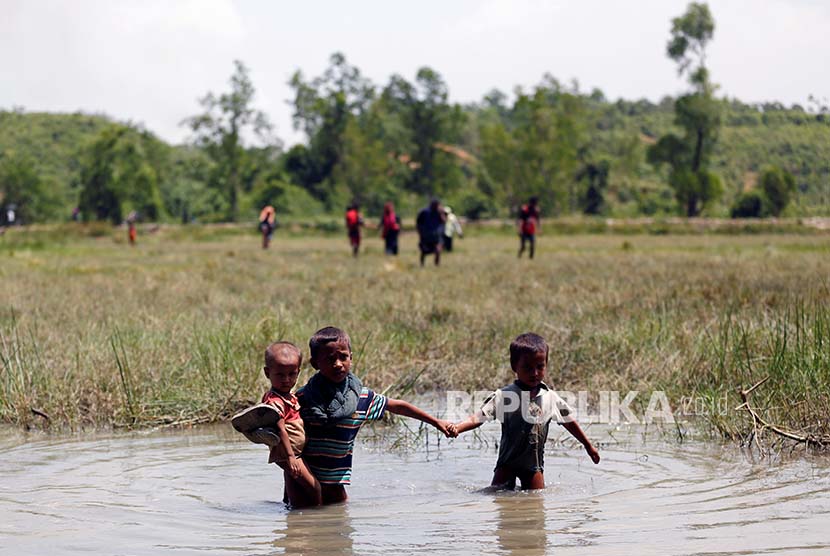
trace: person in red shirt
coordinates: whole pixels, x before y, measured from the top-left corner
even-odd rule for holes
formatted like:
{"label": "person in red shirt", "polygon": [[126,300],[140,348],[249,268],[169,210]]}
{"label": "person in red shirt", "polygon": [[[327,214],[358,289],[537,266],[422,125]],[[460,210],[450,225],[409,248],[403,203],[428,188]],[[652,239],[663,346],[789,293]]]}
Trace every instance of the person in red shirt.
{"label": "person in red shirt", "polygon": [[380,225],[381,234],[385,241],[385,253],[388,255],[398,255],[398,237],[400,230],[400,219],[395,212],[393,203],[388,202],[384,204],[383,213]]}
{"label": "person in red shirt", "polygon": [[361,232],[360,228],[363,226],[363,218],[359,211],[359,205],[355,203],[348,207],[345,216],[345,220],[347,231],[354,258],[358,256],[361,240]]}
{"label": "person in red shirt", "polygon": [[520,259],[524,251],[526,243],[529,243],[529,258],[533,259],[535,251],[535,236],[540,227],[540,213],[538,205],[538,198],[534,196],[529,199],[529,202],[521,207],[517,223],[520,240],[520,248],[518,254]]}
{"label": "person in red shirt", "polygon": [[128,235],[129,244],[134,247],[136,243],[137,235],[136,222],[138,217],[136,212],[132,211],[127,217]]}

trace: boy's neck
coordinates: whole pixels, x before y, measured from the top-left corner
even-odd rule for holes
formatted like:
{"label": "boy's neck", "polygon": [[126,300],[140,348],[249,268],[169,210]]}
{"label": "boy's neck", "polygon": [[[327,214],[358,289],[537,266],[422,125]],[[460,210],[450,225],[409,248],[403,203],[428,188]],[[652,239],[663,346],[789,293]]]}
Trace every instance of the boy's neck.
{"label": "boy's neck", "polygon": [[524,383],[517,379],[513,382],[522,390],[531,392],[531,394],[538,394],[539,390],[546,389],[546,387],[543,382],[534,387],[532,387]]}

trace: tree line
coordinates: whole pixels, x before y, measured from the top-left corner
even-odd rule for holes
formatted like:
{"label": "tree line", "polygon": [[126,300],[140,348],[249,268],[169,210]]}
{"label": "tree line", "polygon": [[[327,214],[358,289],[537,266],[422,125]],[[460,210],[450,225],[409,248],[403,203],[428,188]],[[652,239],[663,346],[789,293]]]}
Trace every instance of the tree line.
{"label": "tree line", "polygon": [[[27,142],[3,137],[2,127],[26,115],[12,112],[0,112],[0,204],[14,203],[25,220],[34,221],[64,216],[77,204],[84,219],[120,222],[129,211],[137,211],[144,220],[227,221],[251,218],[261,205],[272,204],[283,214],[299,216],[340,213],[349,203],[359,203],[367,214],[379,214],[385,201],[393,201],[402,213],[412,213],[430,197],[439,197],[469,218],[505,217],[530,196],[538,197],[544,213],[634,216],[659,214],[759,216],[827,211],[830,200],[830,110],[821,101],[811,98],[808,108],[770,103],[750,105],[717,96],[717,88],[706,66],[706,49],[714,37],[715,23],[707,4],[691,3],[683,14],[672,20],[666,52],[689,83],[688,93],[659,101],[609,101],[600,90],[582,91],[577,82],[564,83],[547,74],[531,89],[516,88],[511,95],[495,89],[468,106],[451,102],[447,84],[438,71],[425,66],[411,76],[392,75],[385,84],[374,84],[340,53],[333,54],[324,73],[310,78],[298,70],[290,79],[293,126],[304,133],[306,142],[283,149],[266,114],[254,108],[256,90],[245,65],[237,60],[226,92],[205,94],[198,113],[182,122],[193,133],[187,145],[170,146],[139,126],[101,121],[76,153],[64,155],[54,141],[54,157],[66,156],[66,171],[59,177],[19,146]],[[38,139],[48,145],[48,135]]]}

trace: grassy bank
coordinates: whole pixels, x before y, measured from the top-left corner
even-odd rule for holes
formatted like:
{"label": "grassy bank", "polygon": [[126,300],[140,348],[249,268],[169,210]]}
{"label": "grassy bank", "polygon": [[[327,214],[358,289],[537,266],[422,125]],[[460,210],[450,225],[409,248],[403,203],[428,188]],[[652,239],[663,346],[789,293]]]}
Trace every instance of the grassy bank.
{"label": "grassy bank", "polygon": [[746,411],[733,411],[741,402],[738,392],[768,375],[772,378],[752,394],[752,402],[772,423],[816,434],[829,434],[830,384],[830,238],[822,234],[542,235],[536,261],[515,260],[515,237],[485,233],[463,240],[440,268],[418,268],[414,235],[403,234],[401,258],[384,258],[379,239],[367,238],[365,256],[352,260],[345,237],[276,237],[271,250],[262,251],[253,232],[164,229],[140,236],[137,248],[128,248],[120,231],[75,237],[51,229],[28,233],[56,235],[55,242],[18,232],[0,237],[0,419],[25,425],[46,421],[31,410],[47,413],[53,426],[136,426],[216,420],[255,400],[262,391],[261,352],[270,341],[284,337],[305,347],[309,335],[320,326],[336,324],[351,332],[358,374],[378,390],[490,389],[512,379],[506,354],[509,341],[518,333],[533,329],[552,343],[551,381],[557,388],[575,390],[666,390],[675,404],[688,397],[713,401],[706,421],[727,436],[744,439],[756,429]]}

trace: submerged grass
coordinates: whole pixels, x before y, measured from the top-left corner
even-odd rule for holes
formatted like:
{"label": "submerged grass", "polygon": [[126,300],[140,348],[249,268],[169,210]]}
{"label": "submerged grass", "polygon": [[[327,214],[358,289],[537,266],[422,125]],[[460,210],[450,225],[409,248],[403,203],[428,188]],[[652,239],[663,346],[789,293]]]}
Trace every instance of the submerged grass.
{"label": "submerged grass", "polygon": [[[440,268],[418,268],[415,236],[403,234],[401,258],[383,257],[381,244],[368,233],[363,257],[352,260],[345,237],[276,237],[269,251],[261,251],[255,234],[194,232],[172,228],[141,236],[138,248],[124,246],[122,235],[73,237],[70,241],[27,245],[20,237],[0,268],[0,420],[27,425],[47,421],[60,426],[144,426],[217,420],[258,399],[266,384],[261,372],[263,348],[273,340],[288,339],[304,348],[312,331],[331,323],[352,334],[356,370],[365,382],[380,391],[406,394],[447,389],[492,389],[512,379],[506,348],[516,334],[530,330],[543,334],[552,345],[550,381],[556,388],[572,390],[665,390],[677,407],[689,398],[715,429],[732,438],[748,438],[753,424],[740,410],[738,391],[769,375],[769,382],[753,394],[756,405],[771,421],[817,434],[830,432],[826,416],[830,407],[830,238],[823,235],[577,235],[541,237],[536,261],[517,260],[514,237],[488,233],[457,242],[457,252],[446,256]],[[312,372],[306,362],[301,381]]]}

